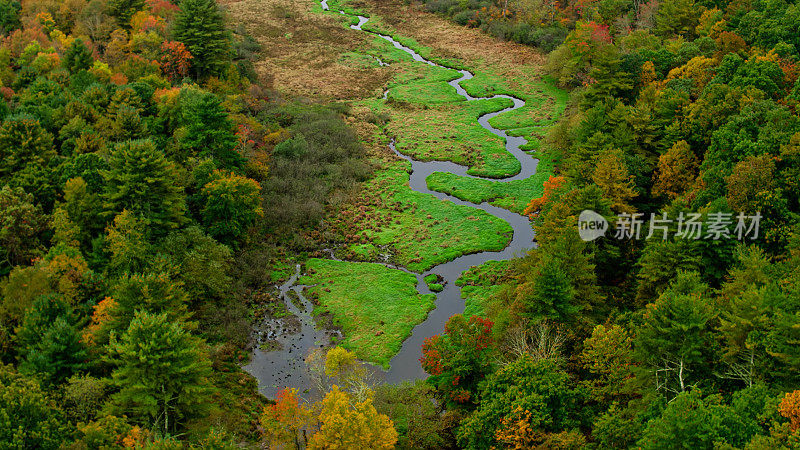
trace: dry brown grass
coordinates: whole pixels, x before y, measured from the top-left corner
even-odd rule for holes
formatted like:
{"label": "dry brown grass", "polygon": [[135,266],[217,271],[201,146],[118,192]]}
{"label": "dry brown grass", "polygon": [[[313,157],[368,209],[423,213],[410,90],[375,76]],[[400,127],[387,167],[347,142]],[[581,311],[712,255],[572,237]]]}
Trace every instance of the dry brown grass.
{"label": "dry brown grass", "polygon": [[544,63],[544,55],[532,48],[511,42],[504,42],[487,35],[476,29],[472,29],[455,24],[433,14],[425,12],[418,6],[405,5],[402,0],[358,0],[350,4],[379,15],[384,24],[391,26],[401,35],[411,37],[421,44],[432,49],[433,55],[461,59],[467,67],[480,71],[490,68],[498,74],[508,73],[510,78],[518,78],[520,73],[525,72],[533,76],[539,76],[541,67]]}
{"label": "dry brown grass", "polygon": [[[369,35],[352,31],[341,23],[342,18],[335,15],[311,12],[316,0],[223,0],[232,20],[238,24],[243,24],[249,33],[262,45],[261,58],[255,65],[262,84],[285,94],[325,100],[354,100],[378,95],[398,69],[391,67],[359,67],[342,63],[342,54],[368,47]],[[401,0],[362,0],[351,4],[380,17],[382,23],[432,49],[435,56],[459,59],[468,67],[477,71],[489,70],[499,75],[508,75],[509,80],[539,77],[543,56],[534,49],[513,43],[500,41],[477,30],[460,26],[423,11],[419,7],[404,5]],[[529,86],[519,85],[523,92]]]}
{"label": "dry brown grass", "polygon": [[311,8],[314,3],[309,0],[242,0],[224,2],[233,22],[240,24],[261,44],[261,59],[254,64],[263,85],[289,95],[307,97],[324,100],[333,99],[355,99],[378,95],[381,88],[393,74],[387,68],[355,67],[340,64],[341,55],[366,45],[366,35],[351,30],[342,25],[341,18],[334,15],[312,13]]}

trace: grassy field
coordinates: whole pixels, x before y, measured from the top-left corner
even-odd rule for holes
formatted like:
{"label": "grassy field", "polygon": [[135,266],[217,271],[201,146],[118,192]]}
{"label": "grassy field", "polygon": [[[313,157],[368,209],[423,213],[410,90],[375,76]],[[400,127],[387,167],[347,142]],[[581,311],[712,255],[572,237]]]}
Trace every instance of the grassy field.
{"label": "grassy field", "polygon": [[516,174],[520,169],[519,161],[506,151],[504,141],[479,125],[476,120],[482,114],[497,111],[512,105],[512,101],[505,99],[495,99],[469,102],[452,103],[444,105],[429,105],[425,108],[413,107],[389,107],[391,119],[386,128],[389,133],[397,139],[397,149],[401,152],[421,161],[440,160],[450,161],[469,167],[468,173],[472,175],[500,178]]}
{"label": "grassy field", "polygon": [[362,250],[365,244],[387,245],[393,249],[395,262],[413,271],[421,272],[441,263],[451,260],[461,255],[486,250],[502,250],[511,239],[512,230],[508,223],[483,211],[438,199],[430,195],[412,191],[408,186],[410,164],[404,161],[386,163],[386,168],[377,171],[374,178],[366,182],[355,204],[345,209],[333,224],[343,230],[343,234],[350,236],[353,241],[350,246],[350,250]]}
{"label": "grassy field", "polygon": [[466,301],[464,316],[467,317],[474,315],[483,316],[486,308],[493,296],[500,292],[501,288],[501,282],[507,275],[509,261],[488,261],[480,266],[475,266],[464,272],[456,282],[457,285],[461,286],[461,295]]}
{"label": "grassy field", "polygon": [[449,173],[437,172],[430,175],[426,180],[428,188],[435,191],[442,192],[473,203],[488,202],[496,206],[521,214],[531,199],[541,197],[543,190],[543,184],[552,173],[554,164],[548,153],[541,153],[536,173],[532,176],[526,179],[507,182],[497,182],[486,180],[461,177]]}
{"label": "grassy field", "polygon": [[343,346],[355,352],[359,358],[388,368],[390,359],[399,350],[402,343],[410,334],[413,327],[424,320],[434,305],[435,295],[420,295],[416,289],[417,280],[414,275],[378,264],[347,262],[311,258],[306,264],[307,275],[298,280],[298,284],[315,285],[307,288],[306,293],[318,303],[313,314],[331,313],[335,325],[342,327],[344,335]]}
{"label": "grassy field", "polygon": [[553,124],[565,108],[568,97],[567,92],[557,88],[551,81],[541,78],[533,79],[523,74],[511,75],[495,70],[477,72],[473,78],[462,83],[462,87],[471,95],[481,97],[499,94],[510,95],[524,100],[526,105],[518,109],[492,118],[489,123],[496,128],[508,130]]}

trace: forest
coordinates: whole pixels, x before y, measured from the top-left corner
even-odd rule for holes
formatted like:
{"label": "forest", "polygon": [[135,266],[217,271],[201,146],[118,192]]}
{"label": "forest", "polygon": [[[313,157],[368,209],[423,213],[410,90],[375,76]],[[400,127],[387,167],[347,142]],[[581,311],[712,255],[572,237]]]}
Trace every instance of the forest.
{"label": "forest", "polygon": [[[800,7],[785,0],[180,0],[0,0],[0,449],[232,448],[353,449],[800,448]],[[586,238],[585,212],[607,227],[604,237]]]}

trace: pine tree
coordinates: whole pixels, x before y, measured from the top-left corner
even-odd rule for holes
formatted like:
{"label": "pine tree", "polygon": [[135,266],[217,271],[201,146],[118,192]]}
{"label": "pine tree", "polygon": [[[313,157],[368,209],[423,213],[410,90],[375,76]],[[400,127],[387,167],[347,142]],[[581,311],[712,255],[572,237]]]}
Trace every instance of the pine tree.
{"label": "pine tree", "polygon": [[76,372],[86,367],[87,353],[75,326],[69,316],[69,311],[67,306],[58,295],[46,295],[37,299],[26,315],[16,337],[21,357],[20,370],[26,372],[41,374],[46,381],[54,383],[59,383]]}
{"label": "pine tree", "polygon": [[94,61],[90,50],[86,46],[81,39],[75,39],[67,51],[64,57],[63,64],[66,69],[73,73],[83,70],[87,70],[92,67]]}
{"label": "pine tree", "polygon": [[21,188],[12,189],[5,185],[0,190],[0,258],[4,258],[0,264],[16,265],[22,263],[40,253],[40,244],[37,238],[47,227],[47,219],[40,207],[33,205],[34,197],[26,193]]}
{"label": "pine tree", "polygon": [[120,391],[112,396],[111,410],[152,426],[167,435],[177,429],[179,422],[202,412],[208,403],[208,397],[213,391],[208,379],[211,373],[211,364],[204,350],[204,341],[190,334],[181,323],[173,320],[166,314],[155,314],[139,311],[119,340],[115,339],[109,344],[116,366],[112,374],[113,382]]}
{"label": "pine tree", "polygon": [[622,60],[616,51],[613,46],[606,46],[597,56],[590,74],[594,81],[586,90],[584,94],[584,100],[587,105],[596,105],[603,101],[622,96],[630,91],[633,85],[630,75],[620,68]]}
{"label": "pine tree", "polygon": [[579,306],[573,304],[574,292],[567,274],[556,265],[551,263],[543,265],[538,275],[535,279],[531,295],[524,299],[526,309],[525,314],[535,320],[546,319],[553,319],[563,323],[572,320],[574,315],[581,310]]}
{"label": "pine tree", "polygon": [[671,394],[676,395],[689,389],[691,380],[696,381],[702,379],[702,372],[710,369],[707,363],[711,349],[708,342],[710,331],[717,313],[705,294],[709,287],[701,281],[698,272],[680,272],[675,280],[656,302],[647,306],[644,323],[636,337],[635,345],[639,358],[657,381],[658,389]]}
{"label": "pine tree", "polygon": [[136,140],[117,144],[111,155],[109,163],[111,169],[100,172],[106,181],[106,190],[103,195],[105,216],[111,218],[127,209],[145,221],[156,234],[162,234],[184,222],[184,195],[181,188],[176,182],[177,177],[174,165],[166,159],[163,153],[157,150],[151,140]]}
{"label": "pine tree", "polygon": [[0,128],[0,179],[10,177],[30,165],[41,166],[46,166],[56,155],[53,145],[53,137],[46,131],[34,116],[24,114],[7,117]]}
{"label": "pine tree", "polygon": [[220,73],[226,62],[230,61],[231,49],[231,38],[225,27],[225,21],[222,13],[214,0],[183,0],[180,4],[180,12],[175,21],[174,32],[176,40],[182,42],[193,57],[192,64],[196,78]]}
{"label": "pine tree", "polygon": [[40,374],[49,382],[57,384],[79,371],[87,367],[88,354],[82,342],[75,326],[69,323],[65,317],[60,316],[49,326],[36,345],[28,351],[26,358],[20,365],[20,370],[26,370]]}
{"label": "pine tree", "polygon": [[143,311],[153,314],[166,314],[172,322],[184,322],[184,326],[192,328],[196,325],[192,322],[185,322],[191,316],[188,312],[188,298],[180,283],[174,281],[165,273],[148,273],[144,274],[123,275],[112,288],[112,294],[113,302],[109,302],[108,317],[97,328],[93,333],[93,340],[99,344],[107,343],[112,332],[120,332],[128,327],[137,311]]}
{"label": "pine tree", "polygon": [[116,367],[112,374],[113,383],[119,390],[112,398],[112,411],[149,424],[167,434],[177,429],[179,421],[203,412],[208,402],[208,397],[213,391],[208,379],[211,374],[211,363],[203,349],[205,342],[186,331],[181,323],[171,320],[167,314],[154,314],[138,311],[128,328],[119,339],[114,339],[109,345]]}
{"label": "pine tree", "polygon": [[204,158],[212,158],[216,166],[223,169],[236,170],[243,167],[245,160],[236,150],[237,139],[233,131],[233,125],[219,99],[213,93],[187,91],[185,98],[187,102],[183,114],[182,120],[186,131],[179,137],[180,152],[179,161],[191,156],[198,156]]}

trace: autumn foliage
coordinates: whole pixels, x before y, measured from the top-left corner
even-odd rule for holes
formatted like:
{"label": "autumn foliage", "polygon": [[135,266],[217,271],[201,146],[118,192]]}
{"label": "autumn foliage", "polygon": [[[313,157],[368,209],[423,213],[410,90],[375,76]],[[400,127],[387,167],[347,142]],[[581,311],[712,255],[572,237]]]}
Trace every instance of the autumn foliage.
{"label": "autumn foliage", "polygon": [[796,390],[786,394],[779,405],[780,415],[790,420],[790,427],[793,432],[800,429],[800,390]]}
{"label": "autumn foliage", "polygon": [[562,176],[556,176],[550,175],[549,179],[543,183],[544,192],[542,196],[531,200],[524,211],[524,214],[529,216],[530,218],[534,218],[542,208],[550,199],[566,182],[566,178]]}
{"label": "autumn foliage", "polygon": [[162,73],[171,81],[177,81],[187,76],[191,65],[192,55],[183,43],[176,41],[165,41],[161,46],[162,57],[160,61]]}

